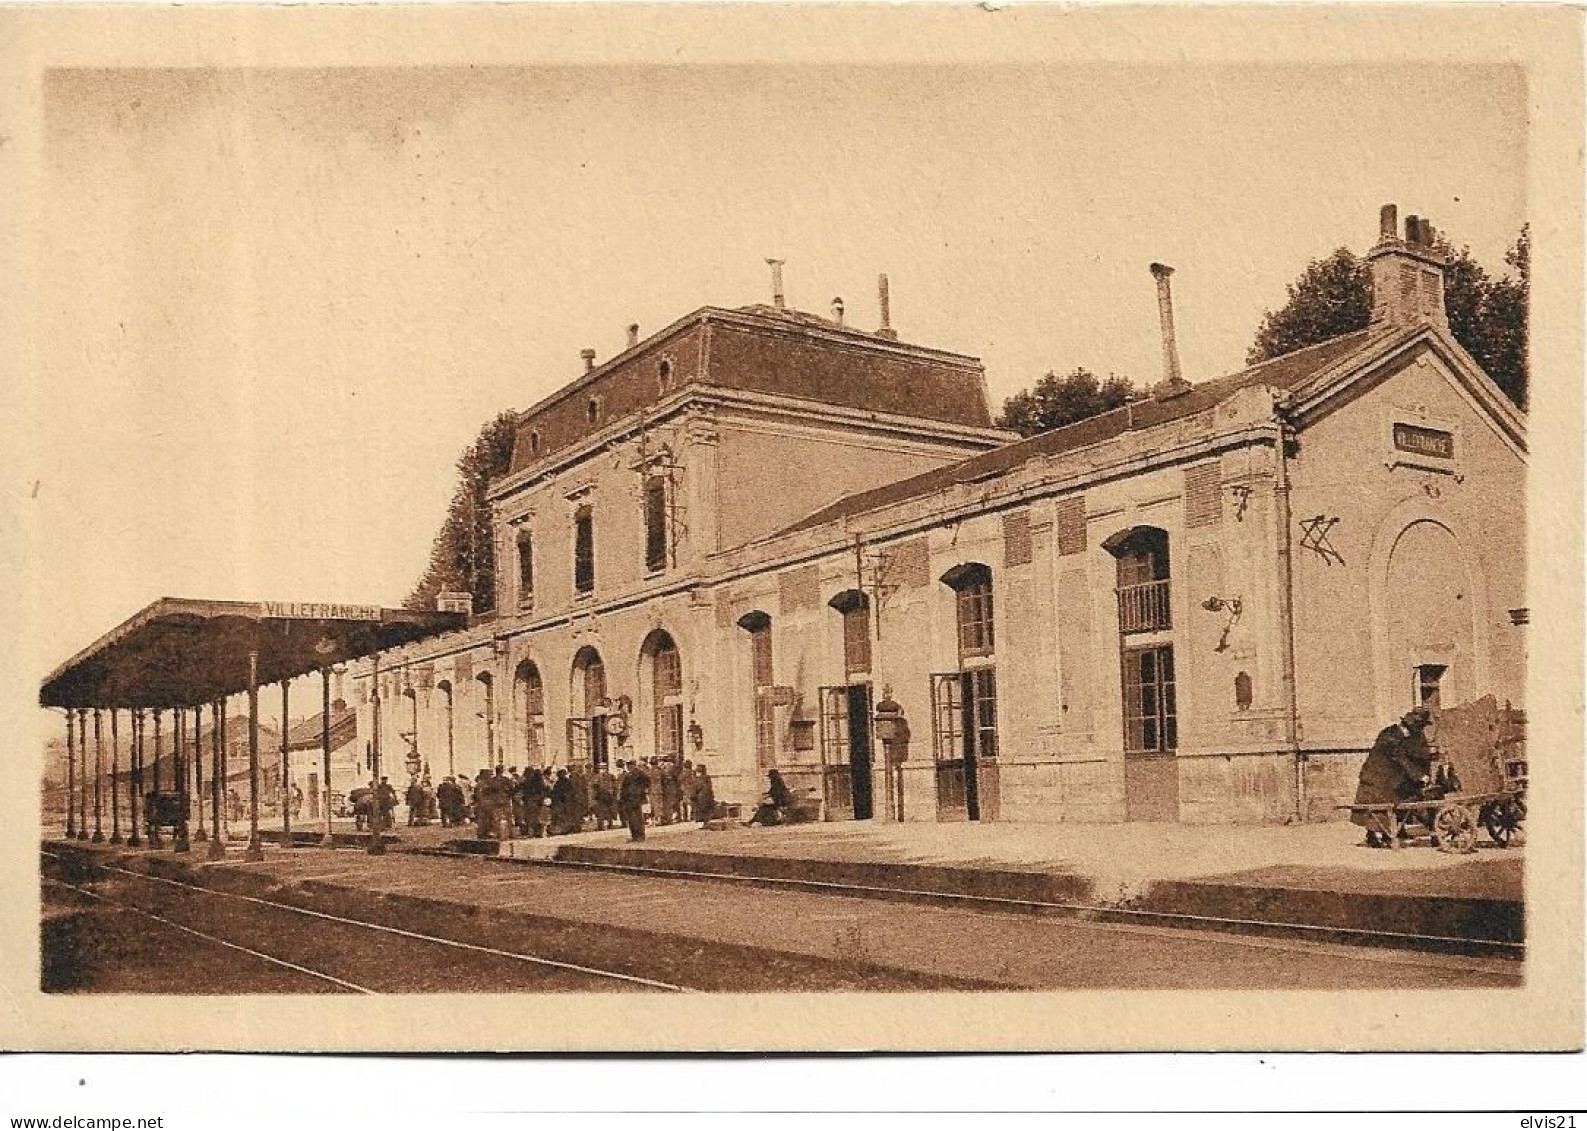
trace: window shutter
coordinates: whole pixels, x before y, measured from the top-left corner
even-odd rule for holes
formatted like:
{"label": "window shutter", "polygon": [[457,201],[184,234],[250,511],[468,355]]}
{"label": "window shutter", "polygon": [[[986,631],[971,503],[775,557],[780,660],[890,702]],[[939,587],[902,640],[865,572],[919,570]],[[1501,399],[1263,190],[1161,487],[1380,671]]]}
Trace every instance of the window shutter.
{"label": "window shutter", "polygon": [[1221,495],[1219,487],[1219,465],[1215,463],[1205,463],[1186,469],[1184,483],[1185,526],[1190,527],[1200,527],[1214,524],[1221,520]]}
{"label": "window shutter", "polygon": [[1086,543],[1086,526],[1085,499],[1083,495],[1062,499],[1057,504],[1055,518],[1057,548],[1060,555],[1065,556],[1083,553]]}
{"label": "window shutter", "polygon": [[1029,564],[1032,560],[1032,547],[1028,510],[1021,510],[1003,515],[1004,561],[1005,567]]}

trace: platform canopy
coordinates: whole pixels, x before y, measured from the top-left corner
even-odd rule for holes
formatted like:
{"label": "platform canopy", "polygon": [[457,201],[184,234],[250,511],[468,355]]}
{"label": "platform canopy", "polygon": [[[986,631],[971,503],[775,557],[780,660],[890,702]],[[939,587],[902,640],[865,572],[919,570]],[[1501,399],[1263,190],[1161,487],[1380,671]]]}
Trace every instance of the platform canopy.
{"label": "platform canopy", "polygon": [[164,597],[148,606],[60,666],[42,682],[40,705],[58,708],[163,707],[195,706],[250,689],[250,653],[257,653],[257,683],[267,685],[466,626],[467,616],[460,612],[418,611],[336,603],[213,601]]}

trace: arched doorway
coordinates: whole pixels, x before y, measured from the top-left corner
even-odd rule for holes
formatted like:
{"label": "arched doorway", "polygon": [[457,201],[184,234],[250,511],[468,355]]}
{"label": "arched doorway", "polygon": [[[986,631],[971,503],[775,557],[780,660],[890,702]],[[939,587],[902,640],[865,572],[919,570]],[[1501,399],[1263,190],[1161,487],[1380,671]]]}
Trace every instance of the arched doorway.
{"label": "arched doorway", "polygon": [[999,751],[992,569],[982,562],[958,564],[943,574],[940,582],[953,591],[959,670],[932,675],[932,693],[938,820],[967,819],[973,821],[996,818],[999,806],[999,779],[996,759]]}
{"label": "arched doorway", "polygon": [[405,768],[410,778],[417,777],[422,773],[427,775],[428,769],[423,763],[419,745],[418,700],[416,690],[411,686],[405,686],[402,693],[406,704],[405,717],[406,729],[398,731],[405,744]]}
{"label": "arched doorway", "polygon": [[495,709],[494,682],[490,672],[483,672],[474,678],[480,686],[482,709],[479,714],[483,724],[483,734],[485,746],[485,767],[490,768],[501,764],[496,747],[495,732]]}
{"label": "arched doorway", "polygon": [[514,678],[515,705],[522,729],[519,739],[525,768],[546,765],[544,687],[538,668],[532,661],[525,659],[516,668]]}
{"label": "arched doorway", "polygon": [[437,682],[437,691],[441,694],[443,702],[445,737],[448,771],[448,775],[455,776],[457,771],[455,761],[455,725],[453,688],[450,681],[444,679]]}
{"label": "arched doorway", "polygon": [[662,758],[681,759],[683,752],[684,711],[681,655],[672,637],[664,630],[656,629],[647,636],[641,647],[640,658],[640,717],[649,720],[650,730],[648,737],[655,755]]}
{"label": "arched doorway", "polygon": [[1385,587],[1388,626],[1388,677],[1396,711],[1414,704],[1435,709],[1464,702],[1478,695],[1475,647],[1475,600],[1462,549],[1451,531],[1439,522],[1423,519],[1409,523],[1399,534],[1390,550]]}
{"label": "arched doorway", "polygon": [[593,646],[584,646],[574,655],[567,737],[569,761],[583,764],[598,772],[608,767],[608,738],[606,717],[610,712],[604,665],[599,653]]}
{"label": "arched doorway", "polygon": [[870,600],[863,592],[850,588],[829,599],[828,605],[841,619],[844,683],[820,688],[821,716],[821,743],[824,793],[828,814],[865,821],[874,815],[873,780]]}

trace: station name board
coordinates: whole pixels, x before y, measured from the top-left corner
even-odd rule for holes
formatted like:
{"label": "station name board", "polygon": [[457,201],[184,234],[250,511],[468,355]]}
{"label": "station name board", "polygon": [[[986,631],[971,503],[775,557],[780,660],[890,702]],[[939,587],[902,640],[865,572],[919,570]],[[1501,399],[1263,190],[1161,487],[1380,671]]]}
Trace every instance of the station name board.
{"label": "station name board", "polygon": [[279,602],[265,601],[260,603],[260,616],[267,619],[353,620],[378,622],[381,618],[380,606],[302,602]]}
{"label": "station name board", "polygon": [[1454,458],[1454,438],[1451,432],[1403,423],[1395,423],[1393,427],[1393,444],[1397,450],[1418,455],[1447,459]]}

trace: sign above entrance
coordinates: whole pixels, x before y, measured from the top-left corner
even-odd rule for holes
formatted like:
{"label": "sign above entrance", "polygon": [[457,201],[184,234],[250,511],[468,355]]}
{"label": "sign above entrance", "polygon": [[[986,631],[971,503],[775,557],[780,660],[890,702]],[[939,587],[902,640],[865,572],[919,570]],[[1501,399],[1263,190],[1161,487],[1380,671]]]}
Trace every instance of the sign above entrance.
{"label": "sign above entrance", "polygon": [[259,603],[259,615],[266,619],[349,620],[379,622],[381,618],[381,606],[304,602],[285,602],[263,601]]}
{"label": "sign above entrance", "polygon": [[1417,455],[1445,459],[1454,459],[1454,435],[1450,432],[1396,421],[1393,426],[1393,443],[1396,450]]}

